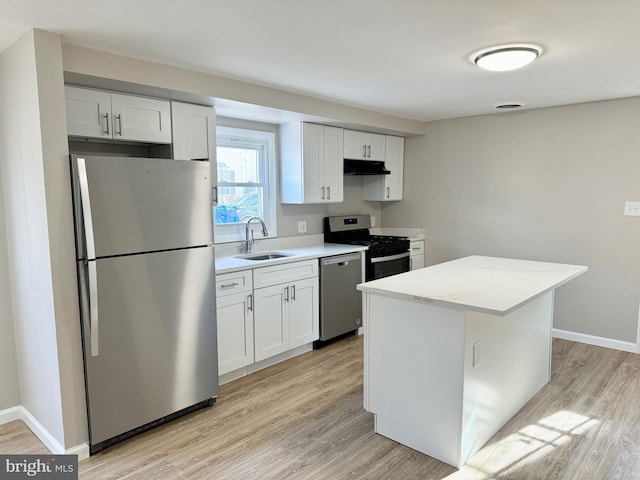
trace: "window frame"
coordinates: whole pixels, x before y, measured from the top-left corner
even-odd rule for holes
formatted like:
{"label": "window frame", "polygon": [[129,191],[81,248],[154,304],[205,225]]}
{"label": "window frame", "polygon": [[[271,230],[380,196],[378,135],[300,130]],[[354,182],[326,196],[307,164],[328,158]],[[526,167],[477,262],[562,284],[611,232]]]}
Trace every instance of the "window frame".
{"label": "window frame", "polygon": [[[267,227],[269,235],[265,238],[272,238],[277,237],[276,202],[276,136],[275,132],[240,127],[216,126],[216,151],[219,146],[249,147],[256,146],[262,147],[263,157],[260,162],[259,169],[261,176],[260,183],[228,182],[223,182],[218,178],[218,192],[226,186],[239,186],[251,187],[260,186],[264,189],[263,202],[263,220]],[[214,217],[214,238],[216,244],[245,241],[245,223],[223,224],[215,224],[215,214]],[[263,238],[260,222],[252,222],[251,226],[256,239]],[[218,166],[218,161],[216,161],[216,174]]]}

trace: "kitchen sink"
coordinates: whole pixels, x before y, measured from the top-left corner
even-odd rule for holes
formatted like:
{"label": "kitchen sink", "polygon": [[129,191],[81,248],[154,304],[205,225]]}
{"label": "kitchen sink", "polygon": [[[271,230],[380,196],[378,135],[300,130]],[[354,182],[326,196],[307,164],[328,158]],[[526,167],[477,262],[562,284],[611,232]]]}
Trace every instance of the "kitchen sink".
{"label": "kitchen sink", "polygon": [[263,253],[250,254],[237,256],[235,257],[240,259],[257,261],[274,259],[292,256],[292,254],[283,253],[279,252],[261,252]]}

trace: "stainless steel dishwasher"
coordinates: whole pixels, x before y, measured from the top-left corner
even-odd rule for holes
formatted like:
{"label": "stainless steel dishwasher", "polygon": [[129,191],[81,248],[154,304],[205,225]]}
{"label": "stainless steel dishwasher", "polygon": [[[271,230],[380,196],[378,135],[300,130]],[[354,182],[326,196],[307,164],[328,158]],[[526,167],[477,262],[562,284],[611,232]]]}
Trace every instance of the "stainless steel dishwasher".
{"label": "stainless steel dishwasher", "polygon": [[363,282],[362,263],[362,257],[360,252],[320,258],[320,340],[314,343],[315,348],[323,346],[325,342],[350,332],[356,331],[362,324],[362,309],[361,292],[356,289],[356,285]]}

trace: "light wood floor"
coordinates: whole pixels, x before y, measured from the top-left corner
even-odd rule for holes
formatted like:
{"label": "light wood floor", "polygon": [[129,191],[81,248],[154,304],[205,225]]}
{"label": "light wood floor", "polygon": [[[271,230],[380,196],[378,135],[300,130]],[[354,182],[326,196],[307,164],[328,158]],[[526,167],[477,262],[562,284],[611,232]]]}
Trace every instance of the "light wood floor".
{"label": "light wood floor", "polygon": [[[483,448],[460,471],[373,433],[373,417],[362,409],[362,338],[350,338],[318,351],[314,351],[223,386],[217,404],[112,447],[80,463],[80,479],[315,479],[545,479],[640,479],[640,356],[556,339],[553,343],[552,381]],[[20,421],[0,426],[0,453],[46,453],[46,449]]]}

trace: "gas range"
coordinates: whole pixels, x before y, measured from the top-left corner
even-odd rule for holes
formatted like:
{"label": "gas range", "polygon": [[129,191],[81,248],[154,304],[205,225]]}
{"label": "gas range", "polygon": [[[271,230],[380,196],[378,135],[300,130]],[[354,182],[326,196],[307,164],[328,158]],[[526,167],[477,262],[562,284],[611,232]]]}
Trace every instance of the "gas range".
{"label": "gas range", "polygon": [[367,246],[366,263],[366,280],[371,280],[399,273],[409,271],[409,240],[405,237],[378,235],[370,235],[371,220],[369,215],[350,215],[348,216],[333,216],[324,218],[324,242]]}
{"label": "gas range", "polygon": [[[369,254],[373,257],[379,257],[401,253],[409,250],[409,240],[405,237],[392,236],[374,235],[369,235],[368,238],[364,238],[359,240],[349,240],[344,243],[355,245],[369,246]],[[336,242],[334,239],[333,243],[342,243],[344,242]]]}

